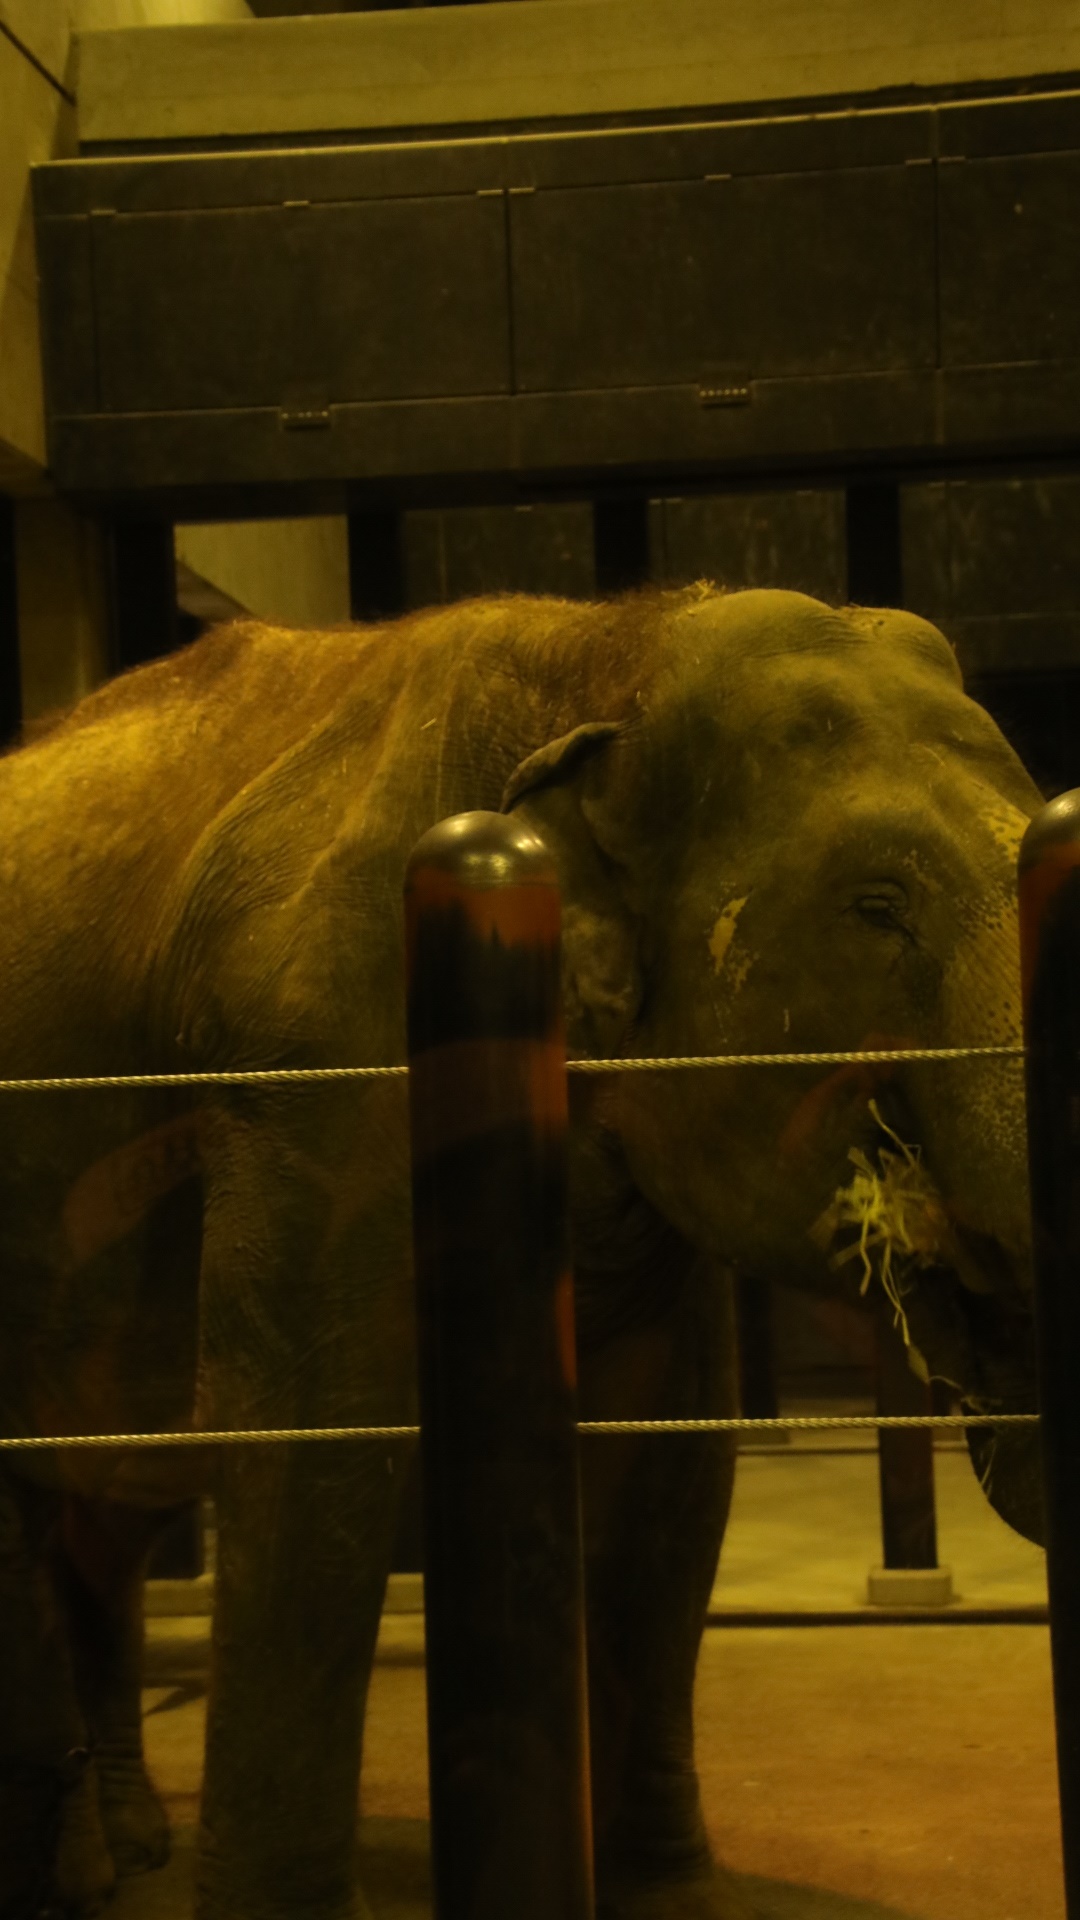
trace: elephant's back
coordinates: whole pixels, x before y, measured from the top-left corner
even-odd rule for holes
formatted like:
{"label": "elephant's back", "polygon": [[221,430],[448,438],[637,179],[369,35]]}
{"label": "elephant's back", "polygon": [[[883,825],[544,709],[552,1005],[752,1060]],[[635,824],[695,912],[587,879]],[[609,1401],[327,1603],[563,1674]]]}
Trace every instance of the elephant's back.
{"label": "elephant's back", "polygon": [[124,1071],[143,1065],[138,1005],[172,889],[191,852],[216,816],[331,709],[365,649],[363,629],[338,635],[294,634],[247,623],[213,631],[182,653],[127,673],[96,691],[0,761],[0,807],[5,826],[0,848],[0,1074]]}
{"label": "elephant's back", "polygon": [[[579,721],[620,719],[635,704],[656,621],[656,609],[503,596],[419,613],[381,627],[350,626],[325,632],[277,629],[251,620],[213,631],[185,650],[111,680],[0,763],[0,806],[6,829],[0,847],[0,1074],[125,1071],[155,1065],[146,1057],[157,1010],[172,1019],[155,988],[181,933],[180,966],[188,972],[239,894],[298,902],[297,941],[311,945],[306,890],[335,901],[341,873],[369,928],[392,921],[400,870],[415,834],[450,812],[498,805],[505,779],[519,760]],[[265,921],[244,930],[244,965],[267,926]]]}

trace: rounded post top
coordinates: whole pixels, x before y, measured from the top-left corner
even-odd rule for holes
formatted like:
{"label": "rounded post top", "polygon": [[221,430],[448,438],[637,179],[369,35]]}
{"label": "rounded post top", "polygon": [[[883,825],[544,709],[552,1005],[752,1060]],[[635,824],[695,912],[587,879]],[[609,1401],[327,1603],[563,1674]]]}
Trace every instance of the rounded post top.
{"label": "rounded post top", "polygon": [[448,817],[427,831],[416,844],[407,864],[405,885],[408,892],[426,874],[437,874],[465,888],[486,889],[559,884],[555,866],[544,843],[524,823],[509,815],[486,811],[475,811]]}
{"label": "rounded post top", "polygon": [[1058,796],[1046,805],[1031,821],[1024,835],[1019,854],[1019,870],[1022,875],[1047,858],[1060,859],[1061,850],[1075,844],[1080,858],[1080,789],[1075,789]]}

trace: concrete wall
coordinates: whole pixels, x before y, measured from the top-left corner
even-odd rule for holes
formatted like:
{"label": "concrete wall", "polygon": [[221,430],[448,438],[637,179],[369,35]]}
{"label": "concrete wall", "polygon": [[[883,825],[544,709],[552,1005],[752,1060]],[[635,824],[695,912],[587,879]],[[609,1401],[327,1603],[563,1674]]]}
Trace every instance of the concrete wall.
{"label": "concrete wall", "polygon": [[0,0],[0,490],[22,493],[41,486],[45,459],[44,424],[40,365],[35,251],[29,192],[30,165],[75,151],[74,104],[64,85],[69,25],[63,0]]}
{"label": "concrete wall", "polygon": [[30,723],[57,708],[72,704],[104,679],[109,671],[109,651],[105,551],[99,528],[57,499],[20,499],[16,511],[16,572],[23,721]]}
{"label": "concrete wall", "polygon": [[[104,671],[104,568],[99,533],[47,495],[33,240],[28,191],[30,164],[75,150],[76,133],[91,142],[313,132],[578,114],[717,106],[1080,71],[1080,10],[1069,0],[844,0],[602,0],[498,0],[482,7],[448,6],[255,21],[246,0],[0,0],[0,489],[25,497],[18,519],[23,665],[28,713],[74,697]],[[342,520],[183,528],[176,544],[184,565],[236,602],[269,619],[319,625],[348,616],[347,541]]]}
{"label": "concrete wall", "polygon": [[165,24],[252,21],[246,0],[0,0],[0,491],[19,494],[44,486],[45,444],[39,349],[35,258],[28,174],[33,164],[76,152],[76,126],[71,66],[71,37],[76,30]]}
{"label": "concrete wall", "polygon": [[18,632],[23,718],[29,722],[80,697],[107,675],[109,648],[105,542],[100,527],[49,495],[40,358],[36,266],[29,186],[30,168],[37,163],[76,152],[76,127],[70,68],[72,33],[89,29],[251,19],[245,0],[0,0],[0,491],[14,497]]}
{"label": "concrete wall", "polygon": [[70,0],[74,10],[74,26],[79,32],[117,28],[235,22],[253,17],[246,0]]}
{"label": "concrete wall", "polygon": [[255,522],[187,525],[176,528],[176,552],[178,561],[244,608],[269,621],[289,626],[332,626],[350,619],[350,598],[347,527],[344,518],[317,518]]}
{"label": "concrete wall", "polygon": [[822,0],[740,0],[738,5],[706,0],[498,0],[494,3],[272,20],[214,28],[86,36],[79,49],[80,138],[95,143],[471,123],[526,117],[714,107],[756,101],[844,95],[908,86],[940,86],[1080,71],[1080,11],[1073,0]]}

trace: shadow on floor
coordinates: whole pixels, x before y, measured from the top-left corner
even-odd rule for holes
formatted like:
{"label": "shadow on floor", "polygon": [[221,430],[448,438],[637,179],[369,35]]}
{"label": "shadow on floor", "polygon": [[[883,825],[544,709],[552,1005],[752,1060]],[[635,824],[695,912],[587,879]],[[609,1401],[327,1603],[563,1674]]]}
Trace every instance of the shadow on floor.
{"label": "shadow on floor", "polygon": [[[431,1920],[431,1908],[427,1822],[407,1819],[374,1819],[363,1822],[360,1849],[364,1886],[375,1920]],[[189,1827],[174,1834],[173,1858],[164,1870],[123,1881],[107,1912],[109,1920],[187,1920],[192,1910],[194,1851],[194,1832]],[[743,1875],[738,1881],[748,1895],[758,1920],[918,1920],[918,1916],[824,1891]]]}
{"label": "shadow on floor", "polygon": [[757,1920],[918,1920],[917,1916],[893,1907],[856,1900],[827,1891],[777,1882],[751,1876],[735,1876],[749,1900]]}

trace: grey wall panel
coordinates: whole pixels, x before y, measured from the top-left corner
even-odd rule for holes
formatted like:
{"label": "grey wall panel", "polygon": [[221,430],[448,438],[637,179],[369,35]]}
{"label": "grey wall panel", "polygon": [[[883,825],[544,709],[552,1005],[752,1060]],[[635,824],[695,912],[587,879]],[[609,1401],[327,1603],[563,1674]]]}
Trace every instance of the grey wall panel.
{"label": "grey wall panel", "polygon": [[975,683],[985,675],[1056,675],[1064,670],[1080,672],[1080,610],[1069,613],[996,616],[977,618],[943,617],[938,623],[953,641],[962,670]]}
{"label": "grey wall panel", "polygon": [[93,259],[92,219],[85,214],[43,223],[36,235],[38,272],[48,295],[41,303],[42,358],[46,379],[46,402],[49,414],[91,414],[100,408]]}
{"label": "grey wall panel", "polygon": [[943,156],[972,158],[1074,150],[1077,146],[1077,96],[1064,85],[1044,93],[1018,94],[986,100],[945,101],[936,108],[937,131],[936,152]]}
{"label": "grey wall panel", "polygon": [[61,217],[94,206],[124,213],[226,209],[249,205],[279,207],[288,200],[303,199],[315,204],[356,200],[464,194],[502,185],[506,169],[502,143],[489,141],[448,142],[419,140],[372,145],[359,144],[359,138],[325,147],[284,146],[280,148],[183,154],[157,153],[57,161],[35,169],[33,183],[36,211],[41,218]]}
{"label": "grey wall panel", "polygon": [[845,502],[842,490],[800,490],[658,499],[650,505],[650,552],[653,577],[667,584],[683,584],[705,578],[732,589],[778,587],[807,593],[835,605],[844,603],[846,583]]}
{"label": "grey wall panel", "polygon": [[[96,494],[215,495],[223,489],[381,487],[412,501],[482,476],[491,498],[525,480],[601,492],[614,478],[654,492],[730,476],[1062,452],[1080,449],[1080,92],[1065,98],[510,136],[51,164],[35,175],[50,399],[50,460],[61,488]],[[949,151],[933,164],[936,133]]]}
{"label": "grey wall panel", "polygon": [[[776,467],[794,461],[934,448],[937,443],[937,378],[930,369],[923,372],[754,381],[743,390],[744,397],[731,405],[710,402],[711,384],[520,395],[513,404],[517,465],[526,473],[550,467],[596,471],[654,467],[683,469],[758,465]],[[705,374],[708,382],[729,370],[712,367]]]}
{"label": "grey wall panel", "polygon": [[500,392],[508,387],[505,239],[501,202],[470,195],[448,199],[95,217],[93,223],[102,399],[105,410],[126,413],[288,405],[307,396],[316,402]]}
{"label": "grey wall panel", "polygon": [[710,330],[705,289],[711,250],[730,256],[726,230],[730,203],[715,184],[665,182],[537,192],[511,199],[511,264],[516,384],[521,392],[692,383],[701,378],[706,358],[721,358],[720,340],[733,333],[722,310]]}
{"label": "grey wall panel", "polygon": [[[342,511],[349,482],[369,480],[403,486],[425,476],[513,473],[516,466],[513,427],[505,398],[331,406],[324,426],[293,430],[275,408],[57,419],[52,433],[52,459],[73,492],[91,495],[160,492],[169,499],[174,518],[198,519],[217,512],[223,499],[225,517],[256,517],[267,509],[252,497],[260,489],[305,488],[317,511]],[[295,512],[306,510],[296,495]],[[250,511],[239,509],[250,498]]]}
{"label": "grey wall panel", "polygon": [[523,392],[702,381],[711,365],[725,363],[760,377],[875,371],[931,366],[935,358],[933,183],[928,167],[880,168],[540,192],[511,198],[515,365]]}
{"label": "grey wall panel", "polygon": [[582,598],[596,591],[591,506],[583,501],[540,505],[410,511],[404,517],[406,595],[409,606],[443,603],[487,592],[508,591]]}
{"label": "grey wall panel", "polygon": [[364,146],[360,135],[325,148],[286,144],[277,149],[136,155],[55,162],[37,170],[34,195],[39,215],[53,217],[85,211],[90,205],[126,212],[279,204],[298,196],[316,202],[474,192],[495,187],[579,187],[653,181],[699,180],[712,175],[761,175],[892,166],[930,160],[936,148],[936,110],[923,108],[892,114],[854,112],[607,129],[600,135],[581,129],[461,140],[417,137]]}
{"label": "grey wall panel", "polygon": [[991,712],[1047,797],[1080,784],[1080,476],[1058,474],[921,484],[902,488],[901,515],[906,604],[936,622],[953,642],[971,694]]}
{"label": "grey wall panel", "polygon": [[[613,473],[787,465],[803,457],[888,454],[897,448],[928,449],[934,445],[933,376],[880,375],[833,381],[765,382],[754,388],[748,404],[731,408],[703,405],[695,388],[532,396],[332,404],[316,426],[292,427],[276,408],[54,417],[51,429],[52,466],[65,487],[78,494],[159,492],[178,518],[249,517],[265,509],[249,501],[222,500],[225,490],[325,486],[322,511],[339,511],[349,482],[383,486],[396,498],[407,498],[410,486],[431,484],[447,498],[447,486],[483,475],[494,490],[536,476],[586,474],[591,486],[602,487]],[[208,498],[202,507],[191,497],[201,489]]]}
{"label": "grey wall panel", "polygon": [[954,366],[1005,362],[1074,360],[1080,357],[1080,152],[962,161],[940,167],[941,345],[943,364]]}
{"label": "grey wall panel", "polygon": [[905,604],[914,612],[935,621],[951,612],[950,537],[948,515],[948,486],[944,481],[900,487],[900,504],[903,584]]}
{"label": "grey wall panel", "polygon": [[760,376],[823,375],[915,369],[933,365],[936,358],[933,177],[928,167],[858,169],[840,174],[813,173],[733,182],[735,260],[724,262],[723,282],[708,289],[717,305],[730,285],[749,364]]}
{"label": "grey wall panel", "polygon": [[1027,450],[1038,447],[1075,450],[1080,444],[1080,360],[1032,361],[944,369],[939,377],[940,401],[936,439],[945,447],[997,450]]}
{"label": "grey wall panel", "polygon": [[906,604],[939,624],[955,643],[962,666],[970,673],[1080,669],[1080,476],[1059,476],[931,483],[902,489],[902,524]]}

